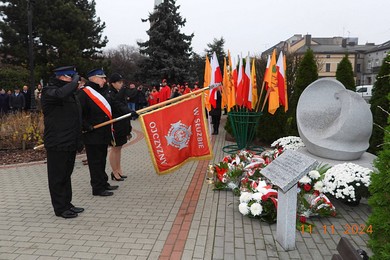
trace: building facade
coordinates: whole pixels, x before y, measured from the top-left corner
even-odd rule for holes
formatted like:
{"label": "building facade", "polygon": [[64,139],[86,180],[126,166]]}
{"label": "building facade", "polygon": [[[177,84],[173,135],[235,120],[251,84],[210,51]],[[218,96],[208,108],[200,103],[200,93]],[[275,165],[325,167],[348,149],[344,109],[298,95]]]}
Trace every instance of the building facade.
{"label": "building facade", "polygon": [[368,43],[364,45],[358,45],[358,38],[353,38],[333,37],[329,38],[321,37],[313,37],[310,35],[303,35],[296,34],[288,39],[277,44],[262,53],[262,57],[265,58],[272,53],[273,49],[287,53],[302,55],[302,57],[309,47],[313,52],[317,60],[319,77],[336,77],[337,66],[345,55],[347,54],[353,68],[356,85],[374,84],[375,79],[383,60],[390,51],[390,41],[387,42],[380,45],[376,45],[372,43]]}

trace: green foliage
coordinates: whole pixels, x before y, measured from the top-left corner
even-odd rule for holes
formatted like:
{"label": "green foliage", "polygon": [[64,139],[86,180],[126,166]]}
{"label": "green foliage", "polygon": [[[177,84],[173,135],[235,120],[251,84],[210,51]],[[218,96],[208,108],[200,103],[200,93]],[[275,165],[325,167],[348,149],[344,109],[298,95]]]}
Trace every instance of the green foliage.
{"label": "green foliage", "polygon": [[336,79],[342,83],[347,89],[354,91],[356,91],[356,89],[353,70],[352,65],[348,58],[348,54],[346,54],[340,62],[337,67],[336,74]]}
{"label": "green foliage", "polygon": [[[37,78],[47,79],[51,73],[52,69],[57,66],[70,65],[77,65],[79,72],[85,72],[99,65],[102,65],[100,54],[102,49],[108,41],[106,37],[102,38],[102,33],[105,27],[105,23],[100,21],[100,18],[96,17],[95,5],[95,1],[81,0],[59,0],[53,1],[43,0],[41,1],[36,1],[32,8],[33,12],[33,37],[34,41],[33,45],[35,69]],[[0,52],[3,56],[2,63],[7,63],[14,64],[26,67],[28,63],[28,49],[27,12],[27,1],[13,0],[0,0],[0,11],[1,15],[0,26],[0,36],[3,40],[0,44]]]}
{"label": "green foliage", "polygon": [[313,82],[318,79],[318,68],[315,59],[313,51],[310,49],[308,49],[299,65],[296,79],[294,87],[293,87],[291,96],[289,100],[289,107],[287,124],[288,130],[288,135],[298,136],[298,133],[296,119],[296,110],[299,98],[303,91],[308,86]]}
{"label": "green foliage", "polygon": [[[385,130],[383,150],[379,154],[374,164],[377,170],[371,177],[371,184],[369,188],[371,195],[369,199],[369,205],[371,206],[372,212],[368,220],[367,226],[372,225],[373,232],[370,235],[369,245],[374,254],[373,259],[390,259],[390,217],[389,219],[390,211],[390,117],[388,113],[388,124]],[[388,95],[388,100],[390,100],[390,95]]]}
{"label": "green foliage", "polygon": [[[227,57],[227,55],[224,49],[225,39],[222,37],[219,39],[214,38],[213,43],[208,43],[207,46],[209,48],[205,49],[206,54],[209,58],[210,59],[215,51],[218,61],[219,65],[221,69],[221,72],[223,72],[224,57]],[[205,56],[204,59],[202,60],[205,60]]]}
{"label": "green foliage", "polygon": [[23,67],[11,65],[4,65],[0,66],[0,86],[2,87],[6,90],[12,90],[16,87],[22,88],[23,84],[25,86],[29,79],[29,71]]}
{"label": "green foliage", "polygon": [[370,141],[370,145],[369,152],[376,154],[381,150],[381,144],[383,143],[384,133],[383,129],[386,125],[387,120],[387,116],[382,109],[389,111],[390,109],[390,103],[386,96],[390,93],[390,55],[388,55],[384,60],[376,79],[373,89],[372,93],[372,97],[370,100],[371,107],[370,107],[373,117],[373,121],[374,123],[372,135]]}
{"label": "green foliage", "polygon": [[138,42],[140,49],[140,53],[145,55],[146,59],[141,65],[142,75],[147,82],[160,82],[162,78],[166,78],[170,82],[179,82],[190,81],[190,57],[192,54],[191,42],[194,34],[188,35],[180,32],[180,28],[184,26],[186,22],[178,12],[179,6],[176,6],[175,0],[165,0],[157,7],[154,12],[150,14],[148,19],[142,21],[146,22],[149,21],[151,25],[147,32],[149,40],[142,42]]}

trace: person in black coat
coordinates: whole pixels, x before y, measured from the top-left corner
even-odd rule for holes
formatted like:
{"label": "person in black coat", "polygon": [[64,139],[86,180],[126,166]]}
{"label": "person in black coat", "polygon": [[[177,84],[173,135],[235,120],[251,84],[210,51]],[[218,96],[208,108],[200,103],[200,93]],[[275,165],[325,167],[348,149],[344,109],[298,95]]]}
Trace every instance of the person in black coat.
{"label": "person in black coat", "polygon": [[44,143],[47,153],[47,159],[48,181],[52,204],[56,216],[60,216],[64,218],[72,218],[77,217],[79,213],[84,212],[83,208],[76,207],[71,203],[72,197],[71,177],[74,167],[76,152],[82,148],[81,139],[81,108],[75,96],[78,84],[79,77],[72,65],[67,67],[61,67],[54,70],[55,76],[50,81],[49,85],[42,89],[42,105],[44,117]]}
{"label": "person in black coat", "polygon": [[8,113],[9,109],[9,96],[2,87],[0,90],[0,116],[1,116]]}
{"label": "person in black coat", "polygon": [[[130,117],[118,121],[113,124],[114,132],[114,138],[111,143],[111,147],[109,155],[109,159],[112,170],[111,175],[111,180],[122,181],[128,176],[123,175],[123,173],[121,166],[121,153],[122,147],[127,141],[131,133],[131,124]],[[127,104],[126,97],[126,88],[123,87],[123,77],[117,73],[113,73],[109,79],[110,85],[109,92],[111,103],[113,118],[117,118],[124,115],[131,113],[137,114],[134,111],[130,110]]]}
{"label": "person in black coat", "polygon": [[216,106],[211,105],[211,109],[209,113],[210,116],[212,117],[213,131],[212,135],[218,135],[218,130],[219,128],[222,111],[221,107],[222,97],[221,92],[221,88],[222,87],[218,86],[216,92]]}
{"label": "person in black coat", "polygon": [[13,94],[9,97],[9,105],[10,109],[14,112],[21,112],[25,107],[25,100],[24,95],[20,93],[20,89],[16,87]]}
{"label": "person in black coat", "polygon": [[28,86],[24,85],[21,94],[24,96],[25,102],[24,110],[27,111],[31,109],[31,93],[28,87]]}
{"label": "person in black coat", "polygon": [[109,100],[108,90],[106,86],[106,76],[102,69],[95,69],[87,73],[88,82],[79,90],[78,95],[82,110],[82,116],[83,142],[85,146],[91,180],[92,192],[93,196],[110,196],[114,193],[110,191],[119,188],[115,185],[111,186],[108,182],[108,177],[105,171],[108,146],[110,144],[113,134],[111,124],[98,128],[94,128],[94,126],[112,119],[111,105],[109,103],[108,98]]}

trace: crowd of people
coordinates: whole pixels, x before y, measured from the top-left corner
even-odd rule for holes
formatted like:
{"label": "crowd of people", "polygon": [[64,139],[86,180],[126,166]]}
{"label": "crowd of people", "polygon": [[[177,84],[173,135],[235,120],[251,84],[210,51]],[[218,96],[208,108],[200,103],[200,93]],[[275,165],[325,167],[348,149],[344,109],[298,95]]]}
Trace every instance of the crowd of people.
{"label": "crowd of people", "polygon": [[[137,88],[134,83],[129,83],[127,87],[125,84],[126,83],[123,79],[124,85],[122,86],[126,89],[124,92],[128,107],[132,110],[138,110],[167,100],[173,98],[199,90],[198,83],[196,81],[192,88],[190,88],[188,83],[180,84],[181,83],[169,85],[168,87],[166,79],[163,79],[160,86],[146,87],[140,84]],[[31,92],[27,84],[21,88],[16,86],[13,91],[0,88],[0,116],[12,112],[29,111],[33,109],[40,111],[42,110],[41,103],[42,85],[38,84],[34,90],[34,95],[31,95]],[[32,109],[32,97],[34,97],[35,107]]]}
{"label": "crowd of people", "polygon": [[[33,97],[27,86],[23,86],[22,90],[15,88],[13,93],[0,88],[0,115],[12,112],[31,110],[31,98],[34,97],[37,110],[42,111],[44,118],[44,145],[47,155],[48,186],[55,215],[64,218],[74,218],[85,210],[81,207],[77,207],[72,204],[72,194],[71,175],[73,171],[77,152],[81,152],[85,148],[90,176],[90,183],[93,196],[112,196],[119,185],[112,185],[108,182],[110,176],[112,181],[124,181],[127,177],[121,166],[121,150],[131,137],[131,119],[135,120],[138,116],[136,111],[145,107],[154,105],[199,89],[197,82],[191,90],[188,83],[168,85],[165,78],[159,86],[150,87],[138,86],[132,83],[126,86],[124,78],[119,73],[114,73],[108,78],[102,68],[94,69],[88,72],[85,78],[79,76],[74,66],[68,66],[55,69],[52,77],[44,88],[40,84],[35,89]],[[110,123],[106,122],[124,115],[129,115],[127,118]],[[109,176],[106,172],[106,167],[107,157],[112,170]]]}
{"label": "crowd of people", "polygon": [[[13,91],[9,90],[7,92],[4,88],[0,88],[0,116],[6,114],[10,112],[15,112],[28,111],[31,109],[32,97],[30,89],[26,85],[21,88],[15,87]],[[39,110],[40,108],[40,104],[42,88],[41,84],[38,84],[34,91],[34,100],[36,105]]]}

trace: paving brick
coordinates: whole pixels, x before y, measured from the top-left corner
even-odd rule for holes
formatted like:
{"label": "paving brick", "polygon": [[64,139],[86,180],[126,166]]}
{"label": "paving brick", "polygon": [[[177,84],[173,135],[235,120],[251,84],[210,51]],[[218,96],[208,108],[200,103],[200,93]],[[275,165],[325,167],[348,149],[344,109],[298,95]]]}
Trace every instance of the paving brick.
{"label": "paving brick", "polygon": [[[114,196],[106,198],[92,196],[88,168],[80,162],[85,155],[77,156],[72,182],[74,204],[86,208],[85,212],[75,219],[67,220],[54,216],[47,187],[46,165],[42,163],[4,168],[0,167],[0,182],[3,188],[0,200],[0,259],[70,259],[158,259],[164,251],[164,245],[170,246],[171,257],[186,259],[329,259],[334,252],[346,224],[364,224],[370,214],[368,206],[363,204],[353,208],[334,201],[340,218],[329,218],[313,219],[316,234],[302,234],[297,231],[296,250],[285,252],[275,240],[276,226],[243,216],[238,211],[238,198],[229,191],[215,191],[203,181],[208,162],[190,162],[171,174],[156,176],[138,121],[134,121],[134,139],[123,148],[122,167],[129,177],[125,182],[109,182],[120,185]],[[221,126],[221,135],[212,136],[214,157],[211,162],[217,163],[225,156],[221,148],[232,143],[224,139],[224,131]],[[354,246],[367,249],[368,236],[363,235],[349,237]],[[336,230],[335,234],[323,234],[323,225],[334,226]],[[173,230],[175,241],[166,241]],[[159,187],[147,192],[144,187]],[[108,163],[106,171],[111,171]],[[176,230],[174,224],[181,226]],[[18,194],[17,200],[13,194]]]}

